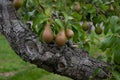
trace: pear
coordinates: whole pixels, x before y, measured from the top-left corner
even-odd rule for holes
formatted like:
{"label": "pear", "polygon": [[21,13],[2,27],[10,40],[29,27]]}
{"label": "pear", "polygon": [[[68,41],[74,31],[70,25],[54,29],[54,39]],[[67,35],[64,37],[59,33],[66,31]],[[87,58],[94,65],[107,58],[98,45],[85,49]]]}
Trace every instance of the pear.
{"label": "pear", "polygon": [[48,43],[52,42],[54,38],[54,35],[50,27],[50,24],[47,22],[45,26],[44,30],[42,34],[42,37],[45,42]]}
{"label": "pear", "polygon": [[95,26],[95,33],[99,35],[103,32],[102,31],[101,27],[97,26],[96,28]]}
{"label": "pear", "polygon": [[80,6],[79,2],[76,2],[74,8],[75,11],[79,12],[81,7]]}
{"label": "pear", "polygon": [[74,32],[70,29],[66,29],[66,37],[68,38],[72,38],[74,36]]}
{"label": "pear", "polygon": [[89,25],[88,25],[87,21],[84,21],[82,25],[82,29],[85,31],[87,31],[89,29]]}
{"label": "pear", "polygon": [[17,9],[18,9],[22,6],[23,2],[23,0],[14,0],[13,3],[14,7]]}
{"label": "pear", "polygon": [[112,4],[110,4],[109,9],[110,11],[114,11],[114,8]]}
{"label": "pear", "polygon": [[55,40],[57,45],[62,46],[64,46],[67,40],[67,38],[65,34],[65,30],[60,31],[56,36],[56,39]]}

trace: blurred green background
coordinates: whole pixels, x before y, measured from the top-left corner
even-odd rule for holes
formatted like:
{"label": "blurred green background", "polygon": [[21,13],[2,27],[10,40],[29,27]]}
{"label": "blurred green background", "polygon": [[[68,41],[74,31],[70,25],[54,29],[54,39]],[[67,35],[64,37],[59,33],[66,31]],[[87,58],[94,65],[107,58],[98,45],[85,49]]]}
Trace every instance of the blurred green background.
{"label": "blurred green background", "polygon": [[38,68],[34,65],[27,62],[25,62],[12,50],[4,36],[0,34],[0,80],[72,80],[72,79],[65,77],[50,73],[42,69]]}

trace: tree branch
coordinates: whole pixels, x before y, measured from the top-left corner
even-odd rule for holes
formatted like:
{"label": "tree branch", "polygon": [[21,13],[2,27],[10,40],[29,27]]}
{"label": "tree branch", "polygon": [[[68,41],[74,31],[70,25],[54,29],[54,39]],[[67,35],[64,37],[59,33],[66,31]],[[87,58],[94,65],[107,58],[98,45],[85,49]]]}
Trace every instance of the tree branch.
{"label": "tree branch", "polygon": [[[0,0],[0,29],[3,34],[6,38],[15,52],[25,61],[27,61],[38,66],[40,68],[42,68],[48,71],[72,78],[76,80],[87,80],[90,78],[96,80],[106,79],[107,78],[109,73],[110,73],[109,69],[110,65],[102,61],[97,60],[93,58],[89,57],[88,52],[74,47],[72,46],[73,44],[72,42],[68,41],[65,46],[61,47],[57,46],[54,41],[52,44],[41,43],[39,40],[36,34],[34,33],[23,23],[12,5],[11,1],[7,0]],[[96,76],[95,73],[95,72],[97,72]]]}

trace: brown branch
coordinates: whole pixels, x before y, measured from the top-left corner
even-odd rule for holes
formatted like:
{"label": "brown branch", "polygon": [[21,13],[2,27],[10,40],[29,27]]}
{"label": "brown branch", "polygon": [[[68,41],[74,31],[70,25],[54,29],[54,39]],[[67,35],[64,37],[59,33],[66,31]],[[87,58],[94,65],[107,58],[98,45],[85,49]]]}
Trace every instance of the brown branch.
{"label": "brown branch", "polygon": [[[89,58],[88,52],[74,47],[72,47],[72,42],[68,41],[65,46],[61,47],[57,46],[54,42],[50,44],[43,43],[39,42],[39,40],[36,34],[33,33],[20,19],[18,15],[13,7],[10,0],[0,0],[0,15],[1,13],[0,22],[0,29],[8,41],[15,52],[25,61],[27,61],[38,66],[40,68],[42,68],[48,71],[72,78],[76,80],[87,80],[90,78],[97,80],[105,79],[108,77],[108,73],[110,72],[108,68],[110,67],[110,65],[102,61],[97,60],[90,57]],[[94,76],[95,72],[99,72],[96,75],[95,74]]]}

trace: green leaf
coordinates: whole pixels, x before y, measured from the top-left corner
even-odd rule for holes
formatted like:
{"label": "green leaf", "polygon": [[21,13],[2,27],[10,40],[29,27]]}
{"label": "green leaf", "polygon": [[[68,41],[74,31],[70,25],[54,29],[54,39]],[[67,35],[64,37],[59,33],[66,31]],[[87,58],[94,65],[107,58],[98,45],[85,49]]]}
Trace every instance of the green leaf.
{"label": "green leaf", "polygon": [[39,25],[38,29],[37,34],[40,35],[44,28],[45,24],[39,24],[38,27]]}
{"label": "green leaf", "polygon": [[98,74],[100,73],[101,69],[100,68],[96,68],[93,74],[91,75],[94,77]]}
{"label": "green leaf", "polygon": [[74,18],[75,19],[78,21],[80,21],[82,19],[82,15],[76,12],[73,12],[72,15]]}
{"label": "green leaf", "polygon": [[62,28],[64,28],[62,21],[59,19],[55,19],[55,21],[57,24],[58,25]]}
{"label": "green leaf", "polygon": [[111,32],[114,33],[115,33],[115,30],[116,24],[109,24]]}
{"label": "green leaf", "polygon": [[114,42],[115,44],[113,48],[112,47],[112,52],[114,52],[114,58],[113,58],[115,63],[118,64],[120,64],[120,50],[119,52],[120,48],[120,42],[119,44],[120,38],[116,38],[118,39]]}
{"label": "green leaf", "polygon": [[120,73],[116,72],[118,71],[113,71],[112,73],[116,80],[120,80]]}
{"label": "green leaf", "polygon": [[51,16],[51,8],[49,7],[45,9],[45,13],[48,17]]}
{"label": "green leaf", "polygon": [[113,53],[111,49],[112,48],[108,48],[105,53],[106,53],[107,58],[107,62],[109,62],[109,64],[112,60],[112,53]]}
{"label": "green leaf", "polygon": [[23,18],[24,21],[29,21],[30,19],[30,17],[27,13]]}
{"label": "green leaf", "polygon": [[79,33],[77,29],[74,27],[71,29],[74,31],[75,35],[73,36],[73,40],[74,42],[78,42],[79,41],[78,36],[79,38]]}
{"label": "green leaf", "polygon": [[118,34],[120,33],[120,25],[118,24],[116,24],[115,27],[115,33],[119,33]]}
{"label": "green leaf", "polygon": [[109,8],[109,6],[105,4],[101,6],[102,10],[107,11]]}
{"label": "green leaf", "polygon": [[44,14],[38,14],[34,17],[33,21],[33,25],[41,24],[48,20],[48,17]]}
{"label": "green leaf", "polygon": [[116,28],[118,27],[117,21],[118,23],[119,19],[117,16],[111,16],[109,19],[109,23],[110,21],[109,25],[113,34],[114,33],[116,32]]}
{"label": "green leaf", "polygon": [[83,43],[84,49],[86,49],[88,52],[90,48],[90,44],[88,42],[84,44]]}
{"label": "green leaf", "polygon": [[105,16],[101,14],[101,15],[93,17],[93,22],[95,23],[99,23],[104,21],[105,20]]}
{"label": "green leaf", "polygon": [[108,32],[110,28],[109,29],[109,25],[105,26],[104,27],[104,34],[106,35]]}
{"label": "green leaf", "polygon": [[105,39],[102,41],[102,44],[100,48],[101,49],[104,51],[108,48],[113,47],[111,46],[115,43],[113,42],[117,39],[112,35],[110,36],[109,36]]}
{"label": "green leaf", "polygon": [[118,25],[116,29],[115,28],[116,33],[120,35],[120,26]]}
{"label": "green leaf", "polygon": [[66,23],[69,19],[70,20],[75,19],[73,17],[68,15],[67,13],[63,12],[61,13],[64,15]]}
{"label": "green leaf", "polygon": [[30,16],[33,16],[35,13],[36,9],[30,12],[28,12],[29,17]]}
{"label": "green leaf", "polygon": [[[115,64],[119,64],[120,66],[120,53],[117,49],[116,52],[114,49],[114,59],[113,57]],[[119,45],[119,47],[120,47],[120,46]]]}
{"label": "green leaf", "polygon": [[74,24],[70,25],[72,26],[72,30],[74,31],[75,35],[73,37],[73,41],[76,42],[80,42],[81,33],[80,30],[80,26],[81,28],[80,24],[79,24],[75,23],[77,24],[72,25]]}
{"label": "green leaf", "polygon": [[110,28],[109,23],[105,23],[104,26],[104,34],[106,35],[108,32]]}
{"label": "green leaf", "polygon": [[114,16],[110,17],[110,23],[112,24],[116,24],[117,23],[119,19],[118,16]]}
{"label": "green leaf", "polygon": [[86,5],[86,9],[87,13],[96,13],[96,10],[94,6],[91,5],[93,4],[86,4],[85,7]]}
{"label": "green leaf", "polygon": [[48,20],[47,16],[46,18],[44,18],[40,20],[40,24],[41,24],[47,21]]}

